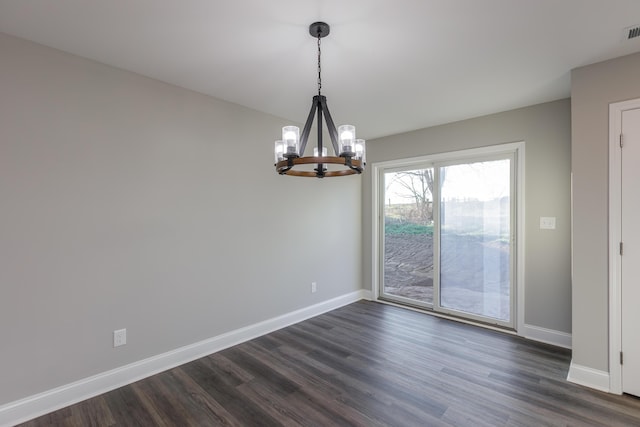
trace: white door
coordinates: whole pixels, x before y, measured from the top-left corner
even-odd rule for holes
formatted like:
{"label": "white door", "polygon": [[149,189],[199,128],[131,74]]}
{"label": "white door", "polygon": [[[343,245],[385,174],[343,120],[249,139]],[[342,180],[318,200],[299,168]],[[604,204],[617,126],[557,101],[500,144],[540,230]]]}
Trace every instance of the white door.
{"label": "white door", "polygon": [[622,372],[622,392],[640,396],[640,214],[640,191],[638,187],[640,180],[640,109],[622,111],[622,128],[623,142],[621,168],[621,240],[623,244],[623,252],[621,258],[621,301],[622,351],[623,355]]}

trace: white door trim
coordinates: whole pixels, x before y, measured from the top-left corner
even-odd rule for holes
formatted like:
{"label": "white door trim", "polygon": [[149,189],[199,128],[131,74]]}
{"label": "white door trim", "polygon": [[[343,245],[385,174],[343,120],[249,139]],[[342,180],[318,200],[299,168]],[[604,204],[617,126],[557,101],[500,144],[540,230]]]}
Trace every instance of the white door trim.
{"label": "white door trim", "polygon": [[619,244],[621,240],[621,226],[620,222],[621,212],[621,160],[620,137],[622,130],[622,112],[640,108],[640,99],[619,102],[609,104],[609,382],[610,393],[622,394],[622,365],[618,362],[621,349],[622,328],[621,321],[621,285],[620,281],[621,263],[621,257],[619,253]]}

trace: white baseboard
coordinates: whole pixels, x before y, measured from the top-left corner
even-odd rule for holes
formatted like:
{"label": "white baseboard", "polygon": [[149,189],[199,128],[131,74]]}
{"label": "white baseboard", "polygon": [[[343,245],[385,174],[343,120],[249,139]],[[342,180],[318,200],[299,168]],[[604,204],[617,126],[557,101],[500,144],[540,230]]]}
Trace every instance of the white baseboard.
{"label": "white baseboard", "polygon": [[142,360],[68,384],[0,406],[0,426],[6,427],[17,424],[98,395],[183,364],[285,327],[332,310],[369,297],[367,290],[360,290],[279,316],[202,341]]}
{"label": "white baseboard", "polygon": [[528,339],[570,349],[572,348],[572,338],[571,334],[555,330],[548,329],[536,326],[525,324],[523,328],[519,332],[520,335]]}
{"label": "white baseboard", "polygon": [[374,294],[372,291],[363,289],[361,292],[362,292],[362,299],[369,301],[374,301]]}
{"label": "white baseboard", "polygon": [[605,392],[610,392],[610,376],[608,372],[595,369],[575,364],[572,360],[566,381]]}

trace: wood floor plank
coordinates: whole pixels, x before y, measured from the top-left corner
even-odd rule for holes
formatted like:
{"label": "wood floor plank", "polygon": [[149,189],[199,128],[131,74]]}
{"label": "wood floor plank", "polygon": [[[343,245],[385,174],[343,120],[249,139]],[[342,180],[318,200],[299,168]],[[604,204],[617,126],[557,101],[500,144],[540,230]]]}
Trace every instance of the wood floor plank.
{"label": "wood floor plank", "polygon": [[116,424],[116,422],[112,415],[104,396],[98,396],[97,398],[74,405],[70,407],[75,425],[87,427],[112,426]]}
{"label": "wood floor plank", "polygon": [[243,395],[237,390],[236,386],[241,385],[228,380],[225,376],[221,376],[211,369],[206,357],[197,361],[189,363],[183,367],[184,371],[190,376],[205,390],[207,394],[227,411],[232,414],[237,421],[242,425],[254,425],[259,426],[278,425],[277,420],[273,419],[254,402],[244,399]]}
{"label": "wood floor plank", "polygon": [[192,418],[196,420],[196,425],[213,425],[239,427],[243,425],[238,421],[218,402],[210,397],[205,391],[193,378],[186,374],[182,368],[178,367],[168,371],[168,375],[164,376],[163,380],[167,386],[172,388],[174,398],[180,400],[189,412]]}
{"label": "wood floor plank", "polygon": [[418,312],[373,302],[360,301],[208,356],[25,423],[27,427],[56,426],[328,426],[443,426],[504,427],[640,426],[640,399],[603,393],[568,383],[566,377],[571,357],[571,351],[511,335],[434,317]]}
{"label": "wood floor plank", "polygon": [[298,379],[304,386],[301,390],[292,394],[289,398],[304,400],[308,405],[330,417],[333,425],[380,426],[385,425],[362,413],[342,402],[337,398],[345,391],[335,379],[335,373],[325,366],[317,363],[298,350],[285,345],[278,348],[277,352],[270,354],[279,366],[288,366],[291,376]]}

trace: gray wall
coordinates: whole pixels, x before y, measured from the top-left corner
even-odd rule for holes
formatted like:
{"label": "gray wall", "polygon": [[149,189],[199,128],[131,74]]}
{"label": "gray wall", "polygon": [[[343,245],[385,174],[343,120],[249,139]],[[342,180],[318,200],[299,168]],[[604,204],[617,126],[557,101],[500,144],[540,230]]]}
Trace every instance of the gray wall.
{"label": "gray wall", "polygon": [[[0,405],[42,391],[357,290],[361,288],[360,177],[319,180],[276,176],[271,149],[286,121],[143,77],[0,34],[0,338]],[[128,345],[112,349],[112,330],[128,329]],[[318,293],[310,294],[310,281],[318,281]]]}
{"label": "gray wall", "polygon": [[[510,142],[525,141],[526,158],[525,195],[525,324],[567,333],[571,333],[570,220],[570,158],[571,154],[570,101],[566,99],[558,101],[406,133],[367,142],[367,157],[369,163],[420,156]],[[372,289],[371,269],[371,167],[363,180],[363,275],[365,287]],[[539,216],[555,216],[557,220],[557,229],[553,231],[539,229]]]}
{"label": "gray wall", "polygon": [[573,363],[603,371],[609,371],[608,362],[608,155],[609,103],[640,98],[640,54],[635,54],[572,70],[572,153],[574,229],[573,240],[573,326]]}

